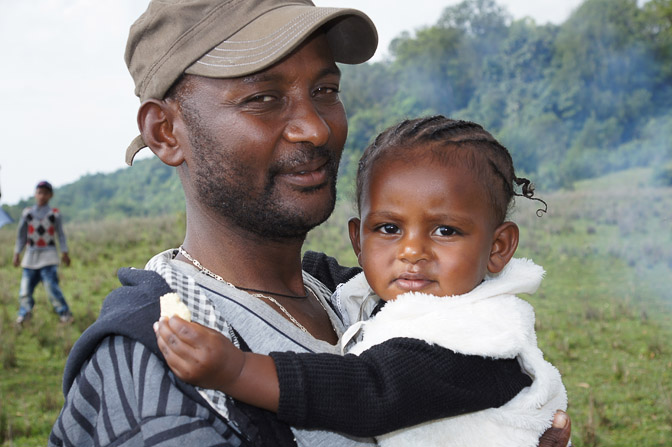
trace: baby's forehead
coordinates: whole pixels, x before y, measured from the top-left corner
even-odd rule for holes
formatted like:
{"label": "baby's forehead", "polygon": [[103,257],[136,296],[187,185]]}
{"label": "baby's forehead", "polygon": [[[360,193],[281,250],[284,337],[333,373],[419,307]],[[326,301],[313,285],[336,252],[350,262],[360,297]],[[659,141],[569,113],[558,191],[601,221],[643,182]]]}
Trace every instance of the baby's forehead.
{"label": "baby's forehead", "polygon": [[424,142],[408,146],[393,147],[381,154],[373,164],[374,171],[377,166],[383,167],[387,164],[405,164],[409,169],[421,166],[439,166],[449,170],[472,171],[475,176],[488,173],[489,162],[487,157],[472,144],[461,144],[450,142]]}
{"label": "baby's forehead", "polygon": [[390,189],[396,192],[403,191],[410,200],[419,200],[427,191],[438,191],[448,202],[456,194],[460,195],[475,192],[479,195],[489,195],[492,187],[490,180],[475,170],[473,165],[465,161],[451,162],[444,160],[438,160],[432,156],[423,156],[409,159],[399,158],[389,158],[374,164],[367,179],[363,184],[363,201],[367,196],[380,194],[386,190]]}
{"label": "baby's forehead", "polygon": [[[404,177],[408,174],[415,173],[418,180],[431,182],[435,178],[455,179],[471,189],[477,190],[483,195],[485,200],[492,200],[494,196],[498,194],[498,188],[501,182],[496,173],[490,166],[488,159],[477,151],[471,150],[464,147],[448,147],[435,145],[437,148],[408,148],[395,151],[377,159],[373,164],[368,177],[363,183],[363,188],[362,192],[365,196],[372,193],[371,186],[375,183],[379,185]],[[366,196],[359,199],[365,200]]]}

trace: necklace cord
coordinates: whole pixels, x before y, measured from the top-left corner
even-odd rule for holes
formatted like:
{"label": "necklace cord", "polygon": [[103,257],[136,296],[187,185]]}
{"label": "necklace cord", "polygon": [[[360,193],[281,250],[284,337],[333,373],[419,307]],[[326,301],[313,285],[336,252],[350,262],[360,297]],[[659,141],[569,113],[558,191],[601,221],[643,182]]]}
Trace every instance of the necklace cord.
{"label": "necklace cord", "polygon": [[[301,330],[306,333],[309,333],[305,327],[289,313],[290,312],[274,298],[265,294],[270,294],[295,299],[308,298],[309,295],[313,295],[317,301],[327,314],[328,316],[328,311],[322,302],[311,289],[304,285],[306,292],[306,296],[297,296],[280,294],[266,291],[240,287],[236,286],[203,266],[198,260],[193,257],[180,245],[177,250],[200,271],[208,276],[226,284],[232,288],[249,292],[256,292],[251,294],[254,297],[266,299],[275,304],[288,319]],[[335,331],[332,324],[332,329]]]}
{"label": "necklace cord", "polygon": [[257,289],[244,287],[240,286],[236,286],[225,280],[220,276],[212,272],[201,264],[199,261],[194,258],[181,246],[177,250],[195,266],[201,271],[207,275],[213,277],[213,278],[226,283],[232,287],[237,289],[260,294],[268,294],[286,298],[297,299],[307,299],[309,295],[307,287],[303,286],[307,292],[303,295],[292,295]]}
{"label": "necklace cord", "polygon": [[309,296],[309,294],[306,287],[304,286],[306,290],[306,294],[301,296],[295,295],[291,295],[279,293],[274,292],[242,287],[241,286],[237,286],[238,289],[250,292],[258,293],[263,294],[267,294],[293,299],[307,299]]}

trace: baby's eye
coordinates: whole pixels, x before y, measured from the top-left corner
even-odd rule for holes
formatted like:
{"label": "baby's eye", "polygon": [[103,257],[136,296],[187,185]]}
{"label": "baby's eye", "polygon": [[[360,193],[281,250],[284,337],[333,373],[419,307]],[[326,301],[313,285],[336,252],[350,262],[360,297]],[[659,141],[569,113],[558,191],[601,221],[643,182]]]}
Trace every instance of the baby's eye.
{"label": "baby's eye", "polygon": [[377,228],[377,230],[385,234],[395,234],[399,232],[399,227],[393,224],[383,224]]}
{"label": "baby's eye", "polygon": [[434,234],[440,236],[452,236],[458,234],[457,230],[451,227],[447,226],[440,226],[435,230]]}

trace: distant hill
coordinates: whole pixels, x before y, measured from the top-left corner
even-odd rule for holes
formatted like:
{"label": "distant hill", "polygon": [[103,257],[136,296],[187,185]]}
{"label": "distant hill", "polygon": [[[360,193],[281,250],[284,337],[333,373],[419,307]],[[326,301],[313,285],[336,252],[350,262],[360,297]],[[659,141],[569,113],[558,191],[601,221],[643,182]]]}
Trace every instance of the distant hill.
{"label": "distant hill", "polygon": [[[133,168],[123,168],[109,174],[102,173],[85,175],[75,182],[55,189],[54,198],[51,203],[62,211],[68,222],[155,216],[178,212],[184,210],[184,195],[175,168],[164,165],[157,157],[135,161]],[[5,207],[5,209],[13,218],[18,219],[23,208],[33,204],[33,199],[20,201],[17,205]]]}
{"label": "distant hill", "polygon": [[[358,161],[365,147],[378,132],[403,118],[435,114],[474,121],[484,125],[511,153],[518,173],[534,181],[539,190],[571,190],[577,182],[635,168],[655,168],[654,180],[657,185],[672,186],[672,0],[637,2],[633,0],[585,0],[562,25],[538,24],[528,19],[515,20],[494,0],[467,0],[446,8],[433,26],[398,36],[389,47],[390,58],[383,61],[344,67],[340,95],[348,113],[348,137],[344,150],[339,189],[342,194],[352,189]],[[73,184],[57,189],[54,202],[71,221],[160,215],[184,209],[184,200],[175,171],[154,158],[140,161],[131,169],[122,169],[110,175],[88,175]],[[28,201],[4,209],[16,219]]]}

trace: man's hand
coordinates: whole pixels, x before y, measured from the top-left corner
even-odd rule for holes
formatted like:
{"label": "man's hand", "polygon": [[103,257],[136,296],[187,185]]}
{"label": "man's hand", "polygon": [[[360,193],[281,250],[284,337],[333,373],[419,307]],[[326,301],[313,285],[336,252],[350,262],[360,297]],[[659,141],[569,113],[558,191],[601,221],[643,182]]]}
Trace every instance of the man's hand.
{"label": "man's hand", "polygon": [[20,264],[20,257],[19,253],[15,253],[13,256],[13,265],[14,267],[18,267]]}
{"label": "man's hand", "polygon": [[68,252],[63,252],[62,255],[62,261],[65,265],[66,266],[70,266],[71,262],[70,258],[69,257]]}
{"label": "man's hand", "polygon": [[539,447],[566,447],[569,443],[571,432],[571,422],[568,414],[563,411],[559,410],[555,414],[552,427],[545,432],[540,439]]}

